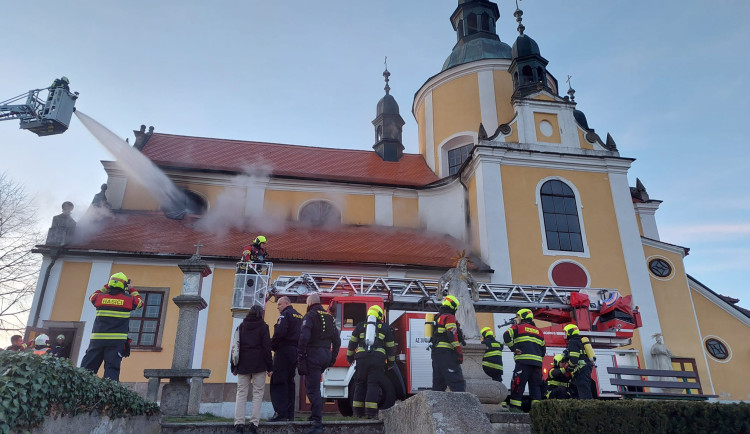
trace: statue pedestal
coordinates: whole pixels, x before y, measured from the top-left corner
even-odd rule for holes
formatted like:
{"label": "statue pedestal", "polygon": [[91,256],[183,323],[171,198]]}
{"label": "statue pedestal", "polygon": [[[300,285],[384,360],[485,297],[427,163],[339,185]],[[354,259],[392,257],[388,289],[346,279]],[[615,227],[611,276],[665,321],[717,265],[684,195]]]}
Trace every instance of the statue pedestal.
{"label": "statue pedestal", "polygon": [[[466,382],[466,391],[476,395],[485,408],[489,405],[499,405],[504,402],[508,394],[508,389],[503,383],[494,381],[483,371],[482,364],[482,360],[486,346],[471,339],[463,348],[464,360],[462,367],[464,378]],[[491,408],[495,410],[498,408]]]}

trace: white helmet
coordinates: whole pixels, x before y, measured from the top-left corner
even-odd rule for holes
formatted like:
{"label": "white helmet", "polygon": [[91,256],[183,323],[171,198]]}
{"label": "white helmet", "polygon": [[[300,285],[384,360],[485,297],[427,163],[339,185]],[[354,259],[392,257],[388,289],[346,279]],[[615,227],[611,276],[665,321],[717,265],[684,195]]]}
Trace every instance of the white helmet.
{"label": "white helmet", "polygon": [[41,334],[35,338],[35,345],[40,346],[46,345],[49,339],[49,337],[45,334]]}

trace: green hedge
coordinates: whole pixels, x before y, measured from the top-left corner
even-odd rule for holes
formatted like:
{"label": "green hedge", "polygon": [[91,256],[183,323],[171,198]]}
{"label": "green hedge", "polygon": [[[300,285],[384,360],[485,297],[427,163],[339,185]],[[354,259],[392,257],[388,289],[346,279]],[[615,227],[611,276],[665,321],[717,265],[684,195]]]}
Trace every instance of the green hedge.
{"label": "green hedge", "polygon": [[565,433],[600,433],[615,434],[619,433],[636,434],[667,433],[750,433],[750,403],[726,404],[689,401],[601,400],[546,400],[533,404],[530,414],[534,431],[540,434]]}
{"label": "green hedge", "polygon": [[56,416],[75,415],[83,413],[96,412],[111,418],[144,415],[152,415],[160,412],[157,404],[143,399],[135,393],[116,382],[96,377],[86,370],[73,366],[69,360],[46,355],[40,356],[27,352],[0,351],[0,432],[8,434],[12,430],[23,430],[40,425],[46,415]]}

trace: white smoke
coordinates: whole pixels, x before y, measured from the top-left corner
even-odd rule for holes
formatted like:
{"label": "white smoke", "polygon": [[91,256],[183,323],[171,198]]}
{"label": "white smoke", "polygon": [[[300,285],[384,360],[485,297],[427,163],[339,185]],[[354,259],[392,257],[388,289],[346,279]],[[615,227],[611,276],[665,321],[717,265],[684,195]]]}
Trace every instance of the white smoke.
{"label": "white smoke", "polygon": [[234,177],[217,197],[209,210],[195,225],[196,229],[218,236],[222,236],[233,229],[248,231],[279,232],[283,230],[285,225],[284,218],[276,215],[271,211],[264,210],[264,193],[272,172],[271,168],[263,164],[256,164],[243,167],[243,174]]}

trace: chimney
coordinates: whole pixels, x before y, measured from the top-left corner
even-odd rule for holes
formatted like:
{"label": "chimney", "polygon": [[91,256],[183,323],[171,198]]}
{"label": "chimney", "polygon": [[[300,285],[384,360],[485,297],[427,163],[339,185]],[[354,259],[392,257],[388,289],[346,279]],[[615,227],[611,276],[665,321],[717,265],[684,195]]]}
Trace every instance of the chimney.
{"label": "chimney", "polygon": [[152,135],[154,130],[154,126],[150,126],[148,132],[146,132],[146,125],[141,125],[139,130],[134,130],[135,139],[135,143],[133,145],[134,148],[140,151],[144,148],[146,144]]}

